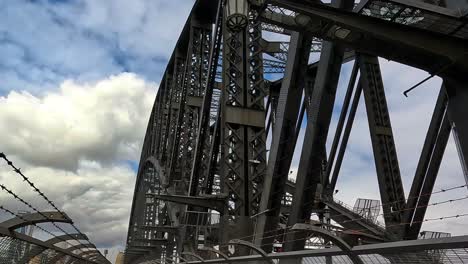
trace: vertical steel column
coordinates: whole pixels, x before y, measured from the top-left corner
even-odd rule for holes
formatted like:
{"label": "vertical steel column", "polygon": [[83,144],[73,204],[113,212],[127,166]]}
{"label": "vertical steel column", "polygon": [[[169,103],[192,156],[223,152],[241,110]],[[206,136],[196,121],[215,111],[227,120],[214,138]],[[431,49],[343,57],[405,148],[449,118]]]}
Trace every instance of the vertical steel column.
{"label": "vertical steel column", "polygon": [[384,215],[386,225],[392,227],[386,229],[392,234],[397,237],[401,237],[402,233],[402,226],[396,226],[402,222],[403,209],[405,208],[405,198],[395,146],[391,124],[384,89],[383,82],[377,57],[368,55],[360,54],[358,58],[361,72],[361,84],[363,88],[366,107],[376,169]]}
{"label": "vertical steel column", "polygon": [[231,238],[251,234],[253,225],[249,216],[258,211],[258,205],[265,166],[265,120],[263,76],[262,55],[259,44],[261,37],[261,31],[260,24],[251,18],[256,15],[251,11],[248,28],[235,31],[228,27],[225,18],[223,53],[223,101],[221,105],[221,123],[220,140],[223,149],[221,153],[221,184],[222,192],[228,194],[228,202],[223,213],[223,224],[222,241],[226,242]]}
{"label": "vertical steel column", "polygon": [[468,92],[462,83],[447,79],[443,81],[448,94],[448,108],[449,118],[452,124],[453,128],[453,133],[456,143],[457,148],[466,182],[468,183],[468,124],[467,120],[468,112]]}
{"label": "vertical steel column", "polygon": [[278,105],[275,118],[276,128],[272,136],[272,141],[269,156],[269,160],[265,178],[264,187],[260,207],[260,215],[258,216],[256,228],[255,244],[262,247],[266,252],[271,252],[274,237],[272,231],[277,229],[278,225],[282,199],[285,191],[285,187],[295,147],[296,127],[307,71],[307,67],[312,41],[311,37],[295,32],[290,35],[291,37],[285,74],[281,86]]}
{"label": "vertical steel column", "polygon": [[263,190],[264,177],[266,172],[266,143],[265,120],[266,113],[265,104],[266,93],[265,88],[263,62],[263,54],[261,45],[262,37],[262,33],[261,22],[257,19],[258,15],[257,11],[252,9],[250,13],[248,31],[248,75],[249,79],[247,91],[246,108],[258,111],[262,125],[247,126],[247,149],[249,183],[252,196],[250,199],[250,215],[258,214]]}
{"label": "vertical steel column", "polygon": [[[251,227],[243,221],[249,216],[249,203],[247,195],[249,191],[246,187],[248,180],[247,157],[244,145],[246,142],[246,136],[245,125],[235,123],[228,119],[229,113],[244,107],[248,80],[247,63],[247,34],[246,29],[236,32],[230,30],[226,23],[227,18],[224,18],[223,33],[223,87],[224,99],[221,103],[221,131],[220,135],[223,149],[221,155],[221,191],[228,194],[229,200],[225,212],[223,212],[223,220],[222,225],[223,231],[220,235],[222,242],[228,242],[235,234],[243,236],[251,234]],[[237,224],[237,231],[235,228]]]}

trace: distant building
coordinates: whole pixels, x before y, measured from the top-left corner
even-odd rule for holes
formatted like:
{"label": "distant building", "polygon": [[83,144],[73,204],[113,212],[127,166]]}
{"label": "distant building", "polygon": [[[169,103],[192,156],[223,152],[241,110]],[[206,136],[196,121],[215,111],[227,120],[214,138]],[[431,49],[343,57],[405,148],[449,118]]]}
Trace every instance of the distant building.
{"label": "distant building", "polygon": [[116,259],[115,264],[123,264],[124,262],[124,254],[123,252],[119,252],[117,255]]}

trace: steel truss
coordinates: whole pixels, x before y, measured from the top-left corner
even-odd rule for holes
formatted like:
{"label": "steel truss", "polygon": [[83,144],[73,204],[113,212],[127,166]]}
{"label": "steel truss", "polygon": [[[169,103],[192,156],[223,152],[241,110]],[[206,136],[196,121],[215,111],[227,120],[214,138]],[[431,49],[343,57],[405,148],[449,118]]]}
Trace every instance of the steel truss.
{"label": "steel truss", "polygon": [[[323,244],[319,247],[340,246],[347,253],[339,253],[334,249],[321,249],[318,254],[327,262],[339,255],[357,254],[348,257],[349,263],[374,263],[360,255],[379,254],[395,263],[407,263],[387,254],[385,244],[411,248],[420,242],[391,242],[417,238],[421,228],[450,132],[454,132],[465,175],[468,180],[468,126],[464,119],[467,115],[468,91],[463,87],[468,75],[468,37],[467,16],[443,7],[421,2],[396,0],[389,1],[363,0],[357,6],[352,1],[334,0],[328,5],[315,1],[275,0],[250,0],[245,15],[246,25],[233,27],[229,14],[230,1],[197,0],[187,21],[163,76],[146,131],[137,178],[127,240],[126,263],[174,262],[187,261],[187,253],[195,254],[208,263],[261,260],[259,256],[230,258],[234,255],[249,255],[253,245],[256,252],[266,252],[269,259],[282,259],[292,251],[302,252],[305,247],[320,246],[311,242],[313,238]],[[428,71],[444,79],[409,195],[405,197],[378,56]],[[380,224],[347,207],[333,197],[355,116],[361,97],[365,105],[385,225]],[[354,59],[354,65],[330,151],[325,151],[342,64]],[[294,183],[288,177],[297,139],[305,115],[307,120],[297,176]],[[424,241],[424,248],[415,248],[416,255],[424,259],[434,256],[423,250],[438,249],[438,244]],[[266,41],[262,34],[267,31],[290,36],[289,42]],[[302,231],[290,227],[311,223],[311,214],[319,217],[316,226]],[[455,245],[465,251],[466,241],[446,239],[444,245]],[[248,245],[229,252],[232,239],[239,239]],[[270,82],[264,79],[271,73],[282,73],[283,79]],[[320,61],[309,64],[310,52],[320,52]],[[281,244],[286,253],[270,256],[276,244]],[[363,241],[376,245],[358,246]],[[338,226],[329,225],[332,219]],[[211,249],[199,251],[200,247]]]}

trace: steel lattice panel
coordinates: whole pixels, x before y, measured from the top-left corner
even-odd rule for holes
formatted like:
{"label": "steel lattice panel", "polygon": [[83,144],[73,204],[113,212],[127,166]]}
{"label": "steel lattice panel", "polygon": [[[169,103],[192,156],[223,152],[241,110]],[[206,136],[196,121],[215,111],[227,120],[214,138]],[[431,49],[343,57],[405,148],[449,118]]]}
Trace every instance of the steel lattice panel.
{"label": "steel lattice panel", "polygon": [[361,9],[360,13],[366,15],[401,24],[432,31],[439,33],[451,35],[459,38],[468,39],[468,29],[467,20],[454,17],[448,15],[444,16],[438,13],[433,12],[401,4],[395,1],[384,1],[376,0],[374,1],[370,1]]}

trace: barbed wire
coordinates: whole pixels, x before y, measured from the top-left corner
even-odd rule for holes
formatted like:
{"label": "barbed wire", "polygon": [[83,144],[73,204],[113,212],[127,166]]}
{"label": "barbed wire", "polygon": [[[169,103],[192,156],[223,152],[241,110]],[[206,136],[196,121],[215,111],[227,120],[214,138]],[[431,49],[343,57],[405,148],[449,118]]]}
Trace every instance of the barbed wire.
{"label": "barbed wire", "polygon": [[49,198],[30,181],[28,177],[27,177],[22,173],[20,168],[18,168],[14,165],[12,161],[10,161],[4,153],[0,153],[0,158],[3,158],[6,162],[13,170],[15,172],[22,177],[23,180],[28,183],[29,186],[34,189],[35,192],[39,194],[43,199],[47,201],[47,203],[53,207],[56,211],[61,213],[64,217],[68,218],[68,216],[67,216],[61,212],[58,208]]}
{"label": "barbed wire", "polygon": [[[93,244],[94,245],[84,233],[76,226],[71,218],[57,207],[54,202],[53,202],[38,188],[37,188],[31,180],[21,172],[21,169],[15,166],[11,160],[9,160],[5,153],[1,152],[0,153],[0,158],[1,158],[12,168],[14,172],[20,176],[37,194],[41,197],[51,206],[66,219],[70,220],[70,224],[76,232],[82,235],[89,244]],[[101,256],[103,255],[100,252]]]}

